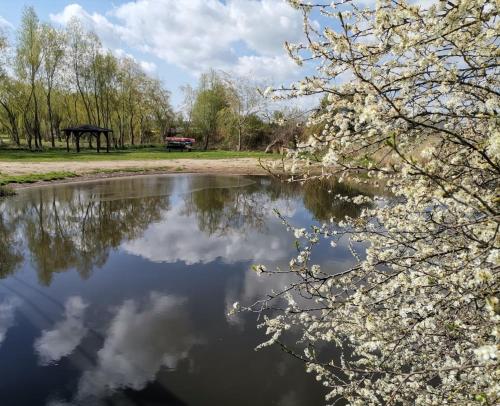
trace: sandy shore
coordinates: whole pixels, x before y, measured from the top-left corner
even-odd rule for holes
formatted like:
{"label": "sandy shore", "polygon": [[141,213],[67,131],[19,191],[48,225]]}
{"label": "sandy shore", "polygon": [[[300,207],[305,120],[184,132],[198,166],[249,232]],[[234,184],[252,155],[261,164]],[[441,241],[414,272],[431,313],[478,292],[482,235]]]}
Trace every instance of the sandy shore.
{"label": "sandy shore", "polygon": [[136,160],[82,161],[26,162],[14,162],[10,161],[0,162],[0,173],[7,175],[20,175],[34,173],[42,173],[62,171],[68,171],[73,172],[79,175],[91,174],[101,170],[108,171],[115,170],[138,169],[159,169],[169,172],[174,172],[178,171],[198,173],[202,172],[213,173],[254,174],[262,174],[266,172],[259,163],[258,159],[252,158],[238,158],[234,159],[179,159],[157,160]]}
{"label": "sandy shore", "polygon": [[29,174],[67,171],[75,173],[78,177],[52,181],[43,181],[27,184],[11,184],[12,187],[18,189],[56,183],[80,182],[96,179],[129,176],[135,176],[168,173],[206,173],[234,175],[263,175],[268,173],[256,158],[239,158],[235,159],[210,159],[144,160],[91,161],[59,162],[0,162],[0,172],[4,175],[25,175]]}

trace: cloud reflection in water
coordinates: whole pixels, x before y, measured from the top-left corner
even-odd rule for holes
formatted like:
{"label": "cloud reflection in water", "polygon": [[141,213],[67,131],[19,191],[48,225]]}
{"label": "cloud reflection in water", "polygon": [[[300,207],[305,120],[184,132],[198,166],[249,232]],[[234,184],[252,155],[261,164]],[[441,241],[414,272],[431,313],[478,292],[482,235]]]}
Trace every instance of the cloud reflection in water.
{"label": "cloud reflection in water", "polygon": [[15,320],[14,316],[16,308],[21,304],[21,300],[15,297],[9,297],[0,303],[0,345],[2,344],[6,337],[8,331],[13,325]]}
{"label": "cloud reflection in water", "polygon": [[88,330],[84,325],[84,317],[85,311],[88,305],[78,296],[68,298],[65,304],[65,308],[64,319],[56,324],[52,330],[46,330],[42,331],[42,335],[35,341],[34,346],[35,350],[39,357],[39,362],[43,365],[47,365],[58,361],[64,357],[72,353],[81,342]]}
{"label": "cloud reflection in water", "polygon": [[95,367],[84,372],[80,380],[77,397],[78,401],[84,403],[93,398],[104,398],[117,390],[126,389],[140,390],[145,388],[148,383],[154,380],[156,375],[162,367],[175,368],[180,360],[187,358],[190,349],[197,341],[194,335],[189,316],[186,309],[186,298],[152,292],[146,302],[142,304],[135,300],[126,300],[117,310],[106,333],[103,346],[97,353],[97,363]]}

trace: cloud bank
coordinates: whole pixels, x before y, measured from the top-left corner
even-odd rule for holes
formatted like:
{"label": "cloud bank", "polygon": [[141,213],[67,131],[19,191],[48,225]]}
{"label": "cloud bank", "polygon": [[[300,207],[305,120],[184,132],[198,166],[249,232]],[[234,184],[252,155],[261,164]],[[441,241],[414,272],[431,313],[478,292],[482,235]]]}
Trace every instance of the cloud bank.
{"label": "cloud bank", "polygon": [[224,2],[217,0],[192,0],[188,1],[168,0],[139,0],[123,4],[104,14],[87,12],[80,4],[69,4],[60,13],[51,14],[51,20],[65,26],[73,17],[79,18],[86,27],[96,32],[101,38],[106,46],[112,49],[120,48],[125,45],[144,54],[153,56],[184,69],[195,75],[210,68],[222,69],[242,75],[254,75],[282,81],[296,78],[300,69],[286,54],[283,47],[284,41],[297,42],[303,37],[302,16],[282,0],[228,0]]}

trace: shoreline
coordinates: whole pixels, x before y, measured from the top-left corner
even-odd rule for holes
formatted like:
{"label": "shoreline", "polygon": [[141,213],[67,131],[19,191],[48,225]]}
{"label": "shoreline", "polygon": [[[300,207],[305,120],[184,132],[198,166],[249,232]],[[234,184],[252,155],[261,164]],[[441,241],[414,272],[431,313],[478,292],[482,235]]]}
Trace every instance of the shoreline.
{"label": "shoreline", "polygon": [[89,162],[80,161],[70,162],[35,162],[21,163],[0,161],[0,173],[9,176],[24,176],[32,174],[48,174],[63,170],[74,175],[61,179],[43,180],[32,182],[14,182],[4,185],[14,191],[46,186],[73,183],[83,183],[107,179],[170,174],[203,174],[226,175],[253,175],[260,176],[270,174],[261,166],[272,160],[259,161],[255,158],[239,158],[237,159],[222,159],[214,160],[192,159],[154,161],[111,161]]}
{"label": "shoreline", "polygon": [[102,180],[107,180],[133,178],[140,177],[164,175],[183,175],[187,174],[196,175],[214,175],[237,176],[267,176],[267,173],[249,173],[227,174],[219,172],[208,172],[168,171],[148,171],[143,172],[128,172],[106,173],[90,175],[79,175],[58,180],[40,181],[29,183],[11,183],[4,186],[16,191],[56,185],[71,184],[79,184],[90,183]]}

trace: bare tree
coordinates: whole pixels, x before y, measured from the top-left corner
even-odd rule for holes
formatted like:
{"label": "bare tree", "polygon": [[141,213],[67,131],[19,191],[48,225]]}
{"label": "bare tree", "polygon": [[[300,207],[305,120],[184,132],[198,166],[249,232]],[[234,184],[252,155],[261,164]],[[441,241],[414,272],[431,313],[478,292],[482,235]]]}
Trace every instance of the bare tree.
{"label": "bare tree", "polygon": [[252,116],[259,113],[265,108],[266,100],[259,91],[258,84],[245,77],[236,76],[232,76],[226,73],[221,73],[222,80],[226,87],[226,95],[229,112],[232,113],[229,118],[236,130],[237,134],[237,149],[239,152],[242,148],[242,143],[246,133],[246,128],[248,123]]}

